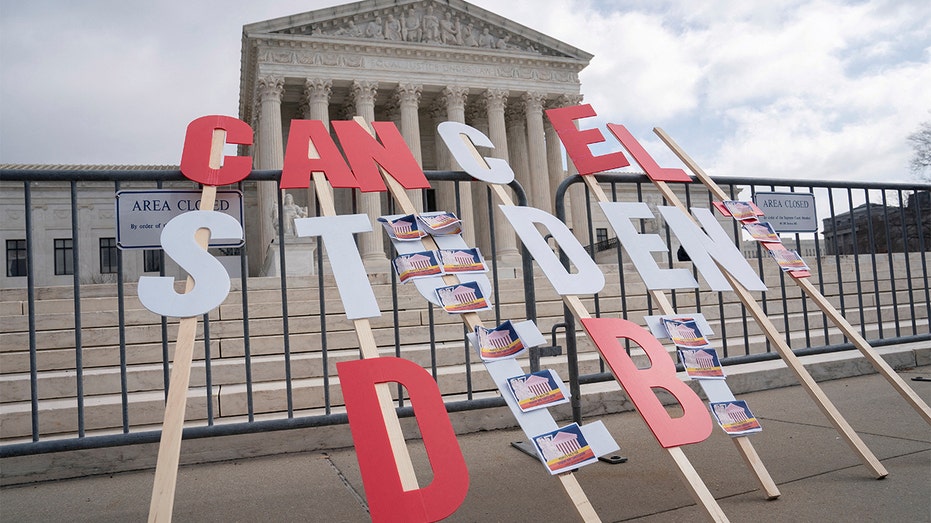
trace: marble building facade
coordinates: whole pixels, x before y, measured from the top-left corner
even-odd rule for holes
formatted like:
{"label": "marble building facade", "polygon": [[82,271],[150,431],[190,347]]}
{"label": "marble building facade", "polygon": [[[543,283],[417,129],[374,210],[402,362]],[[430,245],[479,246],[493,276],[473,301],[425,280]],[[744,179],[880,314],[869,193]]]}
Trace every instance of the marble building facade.
{"label": "marble building facade", "polygon": [[[484,154],[508,160],[532,205],[552,212],[554,191],[566,174],[559,141],[543,110],[581,102],[578,73],[588,64],[593,55],[461,0],[367,0],[247,25],[243,29],[240,118],[252,125],[256,135],[252,151],[255,169],[281,169],[291,119],[346,120],[361,115],[366,121],[394,121],[417,161],[427,170],[458,170],[435,131],[438,123],[449,120],[466,123],[484,132],[496,146]],[[466,241],[489,253],[487,234],[474,234],[488,229],[486,207],[484,186],[464,183],[458,191]],[[365,212],[373,221],[386,212],[385,195],[337,190],[338,212]],[[262,259],[275,249],[277,234],[271,219],[246,224],[249,260]],[[359,247],[368,266],[382,267],[386,248],[380,233],[359,236]],[[273,182],[257,183],[254,205],[260,217],[274,217],[277,207],[277,188]],[[456,209],[452,182],[433,182],[435,193],[428,196],[426,205],[447,211]],[[504,259],[517,257],[517,241],[505,220],[496,219],[499,256]],[[289,190],[296,206],[313,214],[313,193],[308,190]],[[250,262],[253,272],[261,265]],[[414,203],[423,203],[418,194]]]}

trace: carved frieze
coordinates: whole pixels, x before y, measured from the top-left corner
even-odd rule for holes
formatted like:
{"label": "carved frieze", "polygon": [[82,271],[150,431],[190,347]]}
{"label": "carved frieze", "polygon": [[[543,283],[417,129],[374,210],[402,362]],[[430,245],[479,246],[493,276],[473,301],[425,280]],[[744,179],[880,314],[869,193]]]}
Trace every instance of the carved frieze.
{"label": "carved frieze", "polygon": [[297,34],[390,41],[494,50],[504,50],[552,56],[565,56],[565,54],[544,47],[539,43],[478,18],[468,13],[451,9],[446,6],[432,2],[424,2],[408,7],[399,6],[330,20],[325,20],[279,31],[286,34]]}

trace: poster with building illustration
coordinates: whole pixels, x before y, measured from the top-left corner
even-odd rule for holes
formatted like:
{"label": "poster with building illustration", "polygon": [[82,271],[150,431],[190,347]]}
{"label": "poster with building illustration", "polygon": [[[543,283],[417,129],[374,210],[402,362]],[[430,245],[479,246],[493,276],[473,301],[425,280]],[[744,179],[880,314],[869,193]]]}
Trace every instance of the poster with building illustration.
{"label": "poster with building illustration", "polygon": [[739,221],[756,220],[758,215],[757,210],[754,205],[749,202],[732,200],[727,200],[723,202],[725,207],[734,219]]}
{"label": "poster with building illustration", "polygon": [[411,279],[432,276],[442,274],[442,269],[437,259],[437,252],[432,250],[400,255],[394,259],[393,264],[395,270],[401,283],[404,283]]}
{"label": "poster with building illustration", "polygon": [[481,358],[486,361],[496,360],[515,357],[525,351],[526,347],[518,334],[511,321],[507,320],[500,325],[491,329],[480,326],[476,326],[475,331],[479,344]]}
{"label": "poster with building illustration", "polygon": [[781,269],[786,272],[797,271],[806,271],[810,270],[806,262],[805,262],[797,251],[781,248],[776,249],[769,249],[769,253],[775,260]]}
{"label": "poster with building illustration", "polygon": [[569,403],[569,394],[556,372],[550,369],[546,369],[536,372],[512,377],[507,379],[508,388],[517,400],[518,405],[523,413],[538,409],[545,408],[564,403]]}
{"label": "poster with building illustration", "polygon": [[715,418],[718,423],[726,433],[732,436],[738,436],[750,433],[760,432],[762,428],[759,422],[754,416],[744,400],[735,400],[733,401],[711,403],[710,408]]}
{"label": "poster with building illustration", "polygon": [[491,305],[489,301],[485,298],[477,282],[463,282],[458,284],[437,288],[436,293],[438,299],[441,305],[447,312],[456,314],[460,313],[480,311],[489,309]]}
{"label": "poster with building illustration", "polygon": [[438,251],[442,264],[442,269],[446,273],[485,272],[488,270],[479,250],[476,248],[468,249],[442,249]]}
{"label": "poster with building illustration", "polygon": [[377,219],[381,222],[389,236],[394,239],[405,241],[413,241],[424,237],[428,234],[419,228],[418,221],[414,215],[406,215],[398,217],[389,217],[383,216]]}
{"label": "poster with building illustration", "polygon": [[418,214],[418,218],[428,233],[432,235],[441,235],[458,234],[462,232],[460,219],[454,213],[445,211],[437,211],[433,212],[426,212]]}
{"label": "poster with building illustration", "polygon": [[669,336],[677,347],[690,348],[701,348],[709,346],[709,343],[703,334],[695,319],[691,317],[662,317],[663,324]]}
{"label": "poster with building illustration", "polygon": [[768,242],[781,243],[779,236],[773,228],[768,222],[755,221],[753,222],[743,222],[743,229],[750,235],[753,240],[761,242]]}
{"label": "poster with building illustration", "polygon": [[572,424],[534,437],[533,441],[539,457],[551,474],[555,475],[572,470],[597,461],[597,457],[582,434],[581,429],[577,423]]}
{"label": "poster with building illustration", "polygon": [[726,379],[716,351],[716,350],[710,347],[696,349],[680,348],[678,350],[679,359],[690,379]]}

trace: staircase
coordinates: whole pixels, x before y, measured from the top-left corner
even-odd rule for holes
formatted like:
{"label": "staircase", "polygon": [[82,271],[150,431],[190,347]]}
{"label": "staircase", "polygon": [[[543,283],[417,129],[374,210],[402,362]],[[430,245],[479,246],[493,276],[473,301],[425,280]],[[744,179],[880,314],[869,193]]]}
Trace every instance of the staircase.
{"label": "staircase", "polygon": [[[313,415],[339,411],[343,403],[335,363],[359,358],[358,342],[351,322],[347,320],[332,276],[324,277],[323,324],[316,276],[287,278],[287,348],[291,358],[286,362],[282,294],[278,278],[251,278],[248,282],[248,323],[244,322],[243,294],[238,281],[224,303],[208,315],[209,351],[204,349],[205,322],[200,321],[186,414],[190,423],[246,421],[250,411],[246,374],[251,374],[252,410],[255,420],[287,416],[289,381],[294,416]],[[35,355],[40,437],[74,437],[79,432],[76,361],[81,358],[84,430],[91,434],[158,428],[163,416],[167,370],[163,363],[165,352],[171,359],[178,322],[174,318],[167,321],[143,308],[135,294],[135,284],[124,285],[122,340],[119,325],[120,307],[115,284],[92,284],[80,288],[80,355],[76,350],[74,294],[72,287],[51,287],[35,289]],[[493,396],[498,393],[475,354],[465,349],[461,319],[436,308],[431,312],[412,284],[398,286],[397,313],[393,313],[390,281],[385,274],[372,274],[370,280],[383,314],[370,320],[382,356],[399,355],[435,372],[440,389],[448,401]],[[860,256],[861,289],[857,291],[853,258],[842,258],[843,291],[847,320],[862,327],[867,340],[928,333],[927,285],[919,269],[908,279],[903,255],[896,255],[892,279],[887,258],[877,262],[875,283],[870,256]],[[28,300],[24,289],[0,290],[0,440],[1,444],[30,441],[32,437]],[[674,296],[678,313],[685,314],[701,309],[717,335],[711,340],[723,358],[766,352],[768,341],[732,293],[681,291]],[[788,334],[793,349],[841,343],[844,339],[831,324],[825,329],[821,311],[801,297],[801,291],[786,277],[784,291],[776,264],[764,263],[764,279],[769,287],[764,305],[775,326]],[[619,317],[626,306],[626,318],[644,325],[643,316],[650,313],[646,290],[633,267],[624,267],[625,291],[622,297],[618,265],[604,265],[607,285],[597,299],[601,316]],[[501,306],[501,320],[526,320],[523,280],[518,268],[502,269],[499,292],[491,300]],[[564,321],[562,302],[538,269],[534,281],[537,324],[548,339],[553,326]],[[580,328],[577,335],[581,375],[602,371],[597,353]],[[832,258],[823,265],[824,294],[839,308],[841,299],[837,268]],[[543,357],[540,366],[554,369],[567,381],[566,356]],[[494,310],[479,313],[487,326],[495,324]],[[582,299],[589,312],[595,313],[595,298]],[[921,255],[912,255],[911,268],[921,267]],[[556,344],[565,347],[564,331],[560,329]],[[206,369],[210,361],[209,391]]]}

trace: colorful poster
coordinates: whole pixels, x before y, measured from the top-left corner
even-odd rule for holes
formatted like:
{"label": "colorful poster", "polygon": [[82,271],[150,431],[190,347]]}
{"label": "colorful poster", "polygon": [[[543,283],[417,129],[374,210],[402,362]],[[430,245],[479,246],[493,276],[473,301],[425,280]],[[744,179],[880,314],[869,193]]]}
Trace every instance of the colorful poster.
{"label": "colorful poster", "polygon": [[507,358],[512,358],[524,351],[526,347],[509,319],[492,330],[481,326],[476,326],[475,331],[479,343],[480,355],[482,359],[488,361]]}
{"label": "colorful poster", "polygon": [[713,414],[718,423],[726,433],[732,436],[737,436],[756,432],[760,432],[762,428],[759,422],[752,414],[745,401],[741,400],[734,400],[734,401],[711,403],[710,407]]}
{"label": "colorful poster", "polygon": [[662,317],[663,323],[669,336],[677,347],[692,348],[701,348],[709,346],[709,343],[703,334],[695,319],[691,317]]}
{"label": "colorful poster", "polygon": [[769,249],[770,255],[774,258],[781,269],[786,272],[793,271],[806,271],[810,270],[806,263],[797,251],[785,249]]}
{"label": "colorful poster", "polygon": [[442,262],[442,268],[444,272],[449,273],[482,272],[487,272],[487,267],[477,247],[469,249],[440,249],[439,256]]}
{"label": "colorful poster", "polygon": [[757,216],[756,210],[752,204],[744,201],[727,200],[723,202],[726,208],[733,218],[739,221],[756,220]]}
{"label": "colorful poster", "polygon": [[597,457],[584,437],[578,424],[572,424],[532,438],[540,458],[551,474],[556,475],[597,461]]}
{"label": "colorful poster", "polygon": [[421,213],[417,216],[429,233],[433,235],[440,235],[457,234],[461,233],[461,228],[460,221],[454,213],[443,211],[437,211],[435,212],[427,212]]}
{"label": "colorful poster", "polygon": [[490,304],[483,294],[477,282],[463,282],[463,283],[437,288],[436,293],[438,299],[442,307],[449,313],[461,313],[472,312],[490,309]]}
{"label": "colorful poster", "polygon": [[411,279],[432,276],[442,274],[442,268],[437,260],[437,255],[436,251],[422,251],[413,253],[400,255],[394,259],[393,265],[401,283],[404,283]]}
{"label": "colorful poster", "polygon": [[724,373],[715,349],[709,347],[701,349],[678,348],[679,359],[685,369],[688,376],[692,379],[725,379]]}
{"label": "colorful poster", "polygon": [[508,388],[517,400],[520,411],[527,412],[564,403],[568,403],[569,399],[568,391],[564,392],[564,386],[555,371],[548,369],[533,373],[516,376],[507,379]]}
{"label": "colorful poster", "polygon": [[418,222],[413,214],[404,216],[393,218],[383,216],[378,219],[383,225],[389,236],[394,239],[405,241],[410,241],[417,240],[428,235],[418,227]]}
{"label": "colorful poster", "polygon": [[779,236],[768,222],[749,222],[743,223],[743,228],[749,233],[753,240],[761,242],[772,242],[781,243]]}

